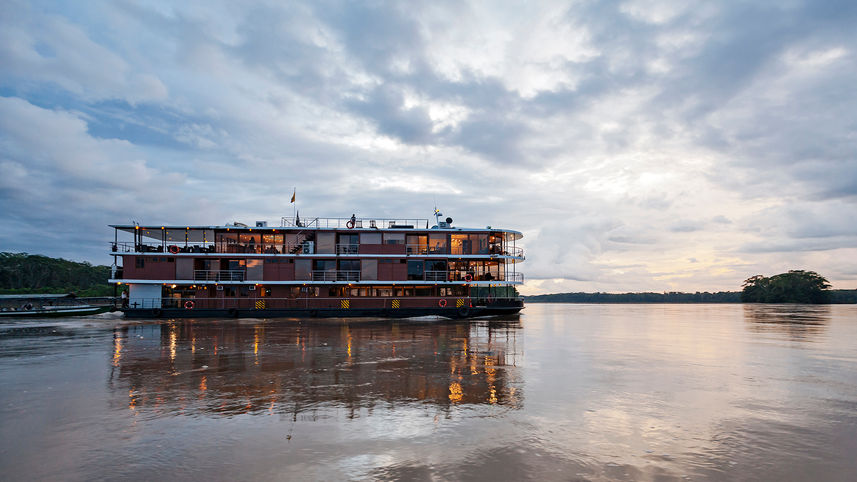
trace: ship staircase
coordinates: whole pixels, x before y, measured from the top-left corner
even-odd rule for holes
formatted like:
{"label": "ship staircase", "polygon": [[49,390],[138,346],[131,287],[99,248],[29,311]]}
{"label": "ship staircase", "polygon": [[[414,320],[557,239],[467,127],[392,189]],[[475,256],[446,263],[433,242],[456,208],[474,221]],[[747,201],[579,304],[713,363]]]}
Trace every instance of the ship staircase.
{"label": "ship staircase", "polygon": [[[296,233],[296,244],[290,248],[290,254],[299,254],[303,252],[305,243],[315,241],[316,237],[316,232],[319,226],[318,218],[310,219],[307,223],[302,225],[298,224],[302,229]],[[285,218],[283,218],[283,224],[285,227],[286,223]]]}

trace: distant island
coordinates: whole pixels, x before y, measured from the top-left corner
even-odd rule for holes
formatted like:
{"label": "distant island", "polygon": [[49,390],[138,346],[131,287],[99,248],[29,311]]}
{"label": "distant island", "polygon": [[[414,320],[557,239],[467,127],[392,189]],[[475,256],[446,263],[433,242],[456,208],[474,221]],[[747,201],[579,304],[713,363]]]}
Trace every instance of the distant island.
{"label": "distant island", "polygon": [[[526,303],[742,303],[740,291],[730,291],[726,292],[697,292],[693,293],[677,292],[669,292],[659,293],[651,292],[629,293],[577,292],[536,295],[524,296]],[[830,297],[828,304],[850,304],[857,303],[857,290],[829,290]]]}
{"label": "distant island", "polygon": [[693,293],[675,292],[610,293],[594,292],[596,293],[577,292],[524,296],[527,303],[816,303],[849,304],[857,303],[857,290],[833,290],[825,278],[812,271],[793,270],[788,272],[770,277],[756,275],[744,281],[742,291],[697,292]]}
{"label": "distant island", "polygon": [[65,293],[74,293],[80,297],[114,296],[114,287],[107,283],[111,273],[110,266],[94,266],[89,263],[71,261],[63,259],[31,254],[2,252],[0,256],[0,294]]}
{"label": "distant island", "polygon": [[830,284],[826,278],[813,271],[791,270],[787,272],[770,277],[759,275],[751,277],[744,281],[741,296],[741,301],[759,303],[805,303],[818,304],[829,303],[831,299]]}

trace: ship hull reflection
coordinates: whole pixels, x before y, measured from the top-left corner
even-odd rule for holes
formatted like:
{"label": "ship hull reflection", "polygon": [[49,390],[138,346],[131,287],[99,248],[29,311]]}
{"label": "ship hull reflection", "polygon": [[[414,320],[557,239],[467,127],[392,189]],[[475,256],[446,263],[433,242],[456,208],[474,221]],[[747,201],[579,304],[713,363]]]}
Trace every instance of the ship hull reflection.
{"label": "ship hull reflection", "polygon": [[130,410],[175,414],[231,415],[278,412],[296,417],[302,412],[314,412],[323,407],[344,408],[353,412],[383,403],[386,410],[400,404],[422,404],[445,408],[469,404],[491,404],[520,409],[524,398],[518,365],[520,355],[517,337],[520,326],[516,320],[483,323],[439,322],[421,323],[360,322],[312,323],[295,321],[189,320],[152,324],[119,326],[114,333],[114,352],[110,382],[117,403],[126,404]]}

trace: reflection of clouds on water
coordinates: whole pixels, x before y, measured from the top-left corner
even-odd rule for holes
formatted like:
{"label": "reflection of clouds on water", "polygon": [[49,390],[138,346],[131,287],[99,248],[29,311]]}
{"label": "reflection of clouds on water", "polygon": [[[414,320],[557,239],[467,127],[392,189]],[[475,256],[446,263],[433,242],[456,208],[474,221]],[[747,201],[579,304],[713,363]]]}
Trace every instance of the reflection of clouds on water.
{"label": "reflection of clouds on water", "polygon": [[308,416],[314,420],[332,416],[322,409],[344,408],[348,418],[370,415],[378,405],[388,410],[402,403],[448,410],[455,405],[485,404],[519,408],[523,399],[517,364],[520,353],[516,343],[520,324],[500,323],[337,323],[304,324],[292,322],[183,322],[118,326],[114,333],[110,386],[118,401],[133,410],[148,410],[150,414],[169,416],[179,413],[217,415],[280,413],[296,419]]}
{"label": "reflection of clouds on water", "polygon": [[785,335],[796,341],[809,341],[816,336],[824,333],[831,320],[831,305],[773,304],[743,304],[744,318],[750,330],[759,333],[772,333]]}

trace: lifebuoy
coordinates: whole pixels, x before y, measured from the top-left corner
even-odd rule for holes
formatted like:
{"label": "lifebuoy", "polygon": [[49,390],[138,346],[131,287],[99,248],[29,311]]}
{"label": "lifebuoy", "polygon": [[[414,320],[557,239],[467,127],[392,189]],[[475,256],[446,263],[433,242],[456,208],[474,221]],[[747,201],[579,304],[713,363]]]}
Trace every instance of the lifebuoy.
{"label": "lifebuoy", "polygon": [[172,245],[168,247],[169,251],[169,252],[173,254],[177,254],[179,251],[179,247],[176,245]]}
{"label": "lifebuoy", "polygon": [[447,301],[444,299],[440,299],[438,302],[439,307],[443,308],[447,306]]}
{"label": "lifebuoy", "polygon": [[473,280],[473,276],[469,273],[465,275],[464,280],[467,282],[471,282]]}
{"label": "lifebuoy", "polygon": [[187,309],[193,309],[195,305],[193,301],[191,300],[189,300],[184,303],[184,308]]}
{"label": "lifebuoy", "polygon": [[355,221],[353,220],[349,220],[346,224],[347,228],[349,229],[353,229],[355,225]]}

